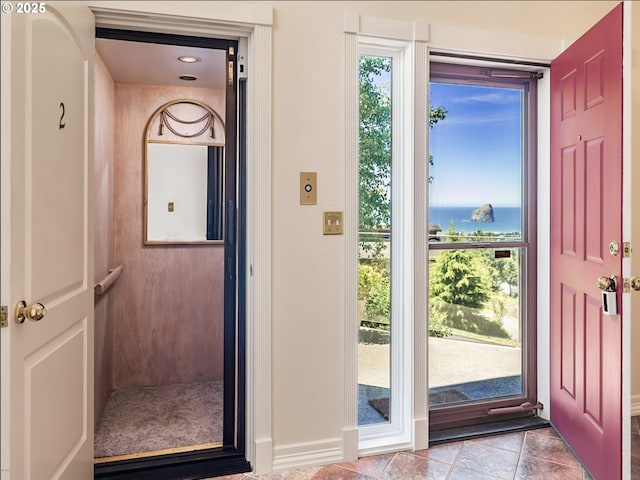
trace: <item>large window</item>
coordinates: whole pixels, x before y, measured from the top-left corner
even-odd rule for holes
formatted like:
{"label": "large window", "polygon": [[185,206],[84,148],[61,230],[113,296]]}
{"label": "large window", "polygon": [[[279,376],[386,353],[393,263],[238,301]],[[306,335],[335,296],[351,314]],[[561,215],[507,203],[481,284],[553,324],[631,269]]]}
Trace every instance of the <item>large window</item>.
{"label": "large window", "polygon": [[360,449],[372,451],[392,445],[412,445],[412,389],[413,353],[412,349],[413,303],[413,192],[414,151],[409,135],[412,123],[412,99],[410,57],[411,48],[407,42],[372,41],[360,43],[358,50],[358,170],[358,217],[357,254],[358,284],[358,417]]}
{"label": "large window", "polygon": [[358,364],[359,401],[358,420],[359,425],[367,425],[389,422],[391,415],[391,406],[394,401],[391,390],[391,342],[392,328],[391,313],[392,189],[392,78],[393,57],[361,55],[359,61],[359,216],[358,236],[359,250],[358,275],[358,313],[359,331]]}
{"label": "large window", "polygon": [[535,393],[535,244],[534,131],[535,81],[529,73],[431,63],[430,85],[430,155],[428,224],[429,236],[429,293],[428,298],[429,332],[429,401],[432,425],[467,418],[484,416],[490,407],[512,406],[534,399]]}

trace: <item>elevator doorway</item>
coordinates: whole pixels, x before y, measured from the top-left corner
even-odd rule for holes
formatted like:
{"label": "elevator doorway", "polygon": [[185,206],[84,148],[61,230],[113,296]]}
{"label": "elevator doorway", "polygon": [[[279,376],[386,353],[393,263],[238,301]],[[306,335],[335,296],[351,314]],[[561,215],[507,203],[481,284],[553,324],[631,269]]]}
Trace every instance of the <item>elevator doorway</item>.
{"label": "elevator doorway", "polygon": [[[95,446],[96,478],[108,478],[114,472],[121,476],[142,465],[176,464],[197,457],[231,457],[237,472],[249,469],[244,456],[244,300],[238,287],[244,259],[243,161],[238,154],[239,83],[235,75],[238,41],[97,28],[96,35],[96,85],[100,85],[100,67],[109,102],[110,88],[113,96],[112,232],[95,237],[111,239],[103,248],[105,261],[123,266],[123,275],[112,291],[96,301],[96,359]],[[208,153],[199,170],[175,170],[175,155],[163,171],[164,183],[156,187],[167,223],[186,210],[204,212],[204,237],[153,237],[151,224],[154,181],[151,150],[161,147],[180,148],[180,161],[188,162],[182,146],[186,143],[198,144]],[[96,91],[96,163],[99,157],[100,122],[110,115],[101,110],[98,87]],[[188,109],[196,105],[213,111],[211,125],[196,111]],[[204,190],[203,206],[190,203],[196,190]],[[209,137],[207,141],[195,136],[202,128]],[[167,190],[181,184],[167,202]],[[98,325],[102,309],[108,325]],[[96,263],[100,262],[100,246],[96,244]],[[96,180],[100,188],[100,167],[96,167]],[[97,212],[96,229],[104,228]],[[177,231],[189,230],[182,223]]]}

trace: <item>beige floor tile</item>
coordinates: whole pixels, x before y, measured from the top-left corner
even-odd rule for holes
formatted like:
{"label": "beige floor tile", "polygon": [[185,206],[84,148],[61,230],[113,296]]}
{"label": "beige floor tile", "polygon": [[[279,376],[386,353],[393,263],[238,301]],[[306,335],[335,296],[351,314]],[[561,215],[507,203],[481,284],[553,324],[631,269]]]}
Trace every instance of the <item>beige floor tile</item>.
{"label": "beige floor tile", "polygon": [[[524,432],[519,432],[439,445],[418,452],[401,452],[364,457],[354,461],[320,467],[312,467],[263,475],[243,474],[220,477],[214,480],[498,480],[592,480],[552,427]],[[632,480],[640,480],[640,454],[632,456]],[[632,444],[640,447],[639,441]]]}
{"label": "beige floor tile", "polygon": [[309,467],[307,468],[303,468],[263,475],[260,475],[256,477],[259,480],[310,480],[320,469],[320,467]]}
{"label": "beige floor tile", "polygon": [[416,455],[435,460],[445,463],[452,464],[454,463],[461,450],[464,443],[462,442],[438,445],[428,448],[430,449],[413,452]]}
{"label": "beige floor tile", "polygon": [[519,453],[522,449],[525,433],[522,432],[485,437],[474,440],[474,441],[483,445]]}
{"label": "beige floor tile", "polygon": [[460,467],[486,475],[490,475],[505,480],[512,480],[517,468],[519,457],[519,453],[509,451],[483,445],[472,441],[466,442],[456,461],[455,466]]}
{"label": "beige floor tile", "polygon": [[537,431],[529,431],[526,435],[522,452],[523,456],[533,456],[542,459],[550,459],[556,463],[566,465],[575,468],[582,469],[581,465],[573,454],[569,449],[561,438],[535,433]]}
{"label": "beige floor tile", "polygon": [[395,455],[396,454],[382,454],[384,455],[379,455],[367,457],[363,457],[355,461],[336,464],[340,467],[377,478],[387,466]]}
{"label": "beige floor tile", "polygon": [[523,457],[519,463],[515,479],[520,480],[584,480],[583,475],[583,470],[552,462],[547,461],[543,459],[534,457]]}
{"label": "beige floor tile", "polygon": [[381,480],[445,480],[449,471],[452,467],[447,464],[408,453],[399,453],[393,459],[380,477]]}
{"label": "beige floor tile", "polygon": [[497,480],[499,477],[494,476],[463,468],[459,466],[455,466],[447,480]]}
{"label": "beige floor tile", "polygon": [[321,468],[312,478],[312,480],[375,480],[376,477],[367,475],[333,465],[329,465]]}

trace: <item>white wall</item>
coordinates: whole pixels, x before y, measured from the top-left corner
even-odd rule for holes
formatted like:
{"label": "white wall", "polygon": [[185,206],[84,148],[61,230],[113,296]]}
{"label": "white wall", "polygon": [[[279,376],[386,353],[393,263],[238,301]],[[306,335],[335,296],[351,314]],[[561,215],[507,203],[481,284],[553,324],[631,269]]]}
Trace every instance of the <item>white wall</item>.
{"label": "white wall", "polygon": [[[550,60],[616,5],[616,1],[587,1],[399,2],[305,2],[283,1],[273,3],[272,173],[272,366],[272,432],[275,457],[315,450],[341,439],[343,420],[343,323],[351,320],[344,318],[344,236],[322,236],[321,219],[323,210],[343,210],[345,206],[344,151],[344,13],[350,13],[423,22],[430,25],[432,44],[439,48],[482,54],[497,54],[531,59]],[[113,8],[133,8],[201,18],[223,18],[230,6],[224,2],[153,2],[135,2],[135,7],[124,7],[128,2],[110,2]],[[298,200],[299,171],[318,171],[318,205],[300,206]],[[540,321],[545,322],[544,312],[540,312]]]}

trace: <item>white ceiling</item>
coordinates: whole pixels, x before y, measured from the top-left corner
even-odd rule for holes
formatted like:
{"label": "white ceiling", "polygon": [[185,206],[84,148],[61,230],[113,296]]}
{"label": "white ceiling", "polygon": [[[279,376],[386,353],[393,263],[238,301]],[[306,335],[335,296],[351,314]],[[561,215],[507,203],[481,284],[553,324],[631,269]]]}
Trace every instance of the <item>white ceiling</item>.
{"label": "white ceiling", "polygon": [[[100,56],[106,65],[115,82],[157,85],[171,85],[221,89],[225,88],[226,73],[225,72],[226,54],[225,50],[166,45],[128,41],[96,38],[96,48]],[[189,55],[199,57],[202,61],[189,64],[178,61],[178,56]],[[193,81],[186,81],[178,79],[180,75],[193,75],[199,79]]]}

